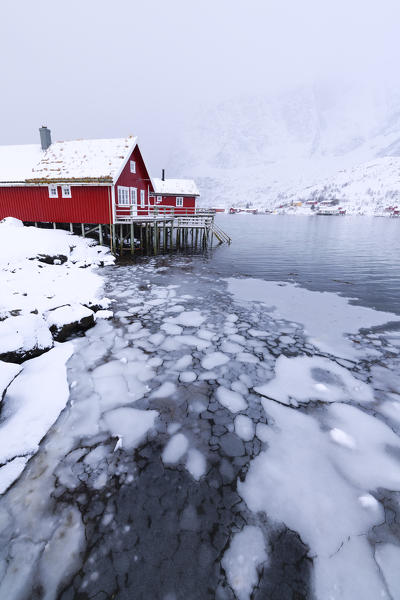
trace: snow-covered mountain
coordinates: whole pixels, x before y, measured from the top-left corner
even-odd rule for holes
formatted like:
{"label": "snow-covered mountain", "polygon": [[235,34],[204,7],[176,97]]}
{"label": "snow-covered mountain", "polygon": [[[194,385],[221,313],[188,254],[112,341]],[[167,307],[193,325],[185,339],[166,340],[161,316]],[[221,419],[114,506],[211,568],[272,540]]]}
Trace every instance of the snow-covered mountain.
{"label": "snow-covered mountain", "polygon": [[339,194],[351,204],[366,204],[370,213],[374,203],[381,204],[395,196],[398,192],[400,173],[397,160],[385,158],[400,156],[400,94],[382,88],[378,90],[357,87],[307,86],[269,96],[239,97],[215,106],[208,106],[182,129],[183,133],[170,162],[170,170],[177,174],[196,178],[201,192],[203,205],[222,206],[242,205],[250,203],[254,206],[273,208],[285,199],[306,198],[315,194]]}

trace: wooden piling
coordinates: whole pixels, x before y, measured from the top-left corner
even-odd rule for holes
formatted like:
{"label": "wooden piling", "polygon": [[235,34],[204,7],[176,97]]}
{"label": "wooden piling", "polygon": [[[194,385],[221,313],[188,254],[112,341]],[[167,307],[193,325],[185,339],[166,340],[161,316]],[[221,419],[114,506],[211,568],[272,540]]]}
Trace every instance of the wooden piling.
{"label": "wooden piling", "polygon": [[103,245],[103,237],[102,226],[100,223],[98,227],[99,237],[99,241],[100,245]]}
{"label": "wooden piling", "polygon": [[134,226],[132,222],[130,225],[130,239],[131,255],[135,254],[134,253]]}

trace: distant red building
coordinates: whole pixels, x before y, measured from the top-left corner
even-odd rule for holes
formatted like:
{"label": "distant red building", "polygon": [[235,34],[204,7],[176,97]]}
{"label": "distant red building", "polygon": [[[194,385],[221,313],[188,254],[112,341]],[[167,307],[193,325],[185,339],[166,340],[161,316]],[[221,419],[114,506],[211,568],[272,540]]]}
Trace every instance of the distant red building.
{"label": "distant red building", "polygon": [[[179,209],[181,202],[179,195],[164,194],[160,204],[154,195],[153,183],[137,143],[137,138],[131,137],[114,139],[80,140],[51,143],[50,130],[43,126],[40,130],[41,145],[0,146],[0,219],[10,216],[28,222],[111,224],[129,222],[135,217],[151,214],[157,204],[168,205],[168,199]],[[194,207],[198,191],[196,187],[196,193],[191,196],[183,194],[183,206]]]}

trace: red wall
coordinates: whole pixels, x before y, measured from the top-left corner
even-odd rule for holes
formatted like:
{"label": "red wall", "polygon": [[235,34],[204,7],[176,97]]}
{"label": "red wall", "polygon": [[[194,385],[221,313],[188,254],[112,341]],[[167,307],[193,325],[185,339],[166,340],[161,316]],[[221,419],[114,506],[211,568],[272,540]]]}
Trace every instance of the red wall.
{"label": "red wall", "polygon": [[110,223],[109,200],[109,186],[71,186],[71,199],[62,198],[60,185],[58,188],[58,199],[50,199],[47,185],[45,186],[32,186],[0,187],[0,219],[10,216],[17,218],[23,221],[67,223],[82,223],[105,224]]}
{"label": "red wall", "polygon": [[[138,199],[137,211],[138,215],[148,214],[148,190],[153,191],[151,180],[138,146],[136,146],[115,185],[115,200],[117,219],[119,214],[122,216],[130,214],[130,207],[123,205],[125,206],[118,207],[118,186],[135,187],[137,188],[137,201]],[[141,210],[140,203],[140,190],[145,190],[145,208]],[[136,173],[130,173],[130,160],[134,160],[136,163]]]}
{"label": "red wall", "polygon": [[164,211],[163,207],[168,207],[165,212],[170,213],[173,206],[175,215],[189,215],[195,213],[196,197],[183,196],[182,194],[178,195],[183,198],[183,207],[176,207],[176,196],[162,196],[162,202],[158,203],[156,201],[156,196],[160,196],[162,194],[158,194],[154,196],[151,196],[150,201],[152,206],[159,207],[160,211],[159,211],[161,215]]}

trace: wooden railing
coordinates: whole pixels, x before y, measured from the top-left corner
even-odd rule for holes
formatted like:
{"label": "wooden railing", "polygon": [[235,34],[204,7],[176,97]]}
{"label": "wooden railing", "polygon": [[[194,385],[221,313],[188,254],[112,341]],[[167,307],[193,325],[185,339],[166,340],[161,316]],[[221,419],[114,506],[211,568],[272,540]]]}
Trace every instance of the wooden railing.
{"label": "wooden railing", "polygon": [[214,217],[214,213],[207,209],[191,207],[161,206],[154,205],[136,206],[134,212],[131,205],[116,205],[116,222],[127,222],[144,220],[151,219],[162,219],[164,218],[169,220],[180,217],[193,217],[191,218],[206,217],[211,219]]}

